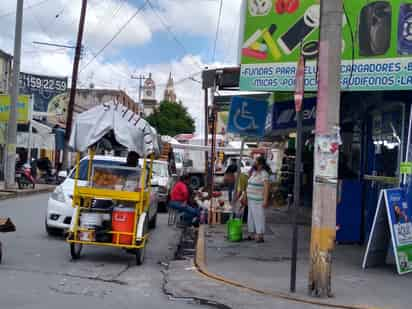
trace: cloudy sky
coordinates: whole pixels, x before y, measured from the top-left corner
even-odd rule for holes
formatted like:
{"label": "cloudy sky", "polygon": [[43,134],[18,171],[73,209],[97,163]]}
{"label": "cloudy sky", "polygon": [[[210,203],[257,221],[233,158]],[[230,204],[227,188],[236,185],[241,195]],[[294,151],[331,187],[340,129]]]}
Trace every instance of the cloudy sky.
{"label": "cloudy sky", "polygon": [[[196,80],[201,80],[199,72],[206,66],[234,65],[236,61],[240,4],[240,0],[223,0],[222,17],[215,56],[213,54],[220,0],[150,0],[151,6],[144,0],[89,0],[85,27],[84,48],[80,69],[80,87],[87,87],[92,83],[98,88],[124,89],[132,97],[137,98],[137,81],[130,78],[132,74],[147,74],[151,71],[158,86],[157,97],[161,98],[170,71],[175,76],[177,94],[195,118],[200,133],[203,122],[202,107],[203,98],[200,84],[186,78],[193,75]],[[71,45],[75,45],[81,0],[25,0],[22,59],[22,71],[26,72],[62,76],[71,76],[73,51],[69,49],[35,45],[32,41],[50,42]],[[0,49],[12,54],[14,34],[16,0],[0,0]],[[134,15],[132,20],[104,51],[95,58],[96,55],[126,23]]]}

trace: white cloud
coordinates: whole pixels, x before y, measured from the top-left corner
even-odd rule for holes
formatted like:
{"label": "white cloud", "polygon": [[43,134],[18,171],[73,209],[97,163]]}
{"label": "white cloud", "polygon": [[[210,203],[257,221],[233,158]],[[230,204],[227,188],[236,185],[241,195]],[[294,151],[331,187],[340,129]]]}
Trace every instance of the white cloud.
{"label": "white cloud", "polygon": [[[208,60],[196,55],[190,55],[182,51],[183,56],[177,59],[175,54],[170,62],[156,63],[156,59],[148,59],[149,64],[136,68],[131,65],[133,60],[120,57],[122,48],[139,45],[141,49],[152,39],[155,32],[166,32],[156,13],[147,8],[141,14],[137,15],[126,29],[117,38],[110,47],[79,75],[79,87],[87,87],[92,83],[99,88],[122,89],[137,100],[137,81],[129,78],[132,72],[147,73],[152,72],[157,85],[157,96],[159,100],[163,97],[164,86],[171,71],[176,82],[181,80],[209,65]],[[53,0],[25,10],[22,58],[22,71],[61,76],[70,76],[72,70],[73,50],[32,45],[32,41],[58,42],[56,43],[74,45],[77,31],[81,0]],[[152,0],[163,19],[181,40],[191,39],[195,36],[208,38],[212,45],[216,29],[219,1],[215,0]],[[107,42],[125,21],[136,12],[137,6],[126,0],[89,0],[84,42],[86,48],[82,61],[82,66],[94,56],[88,50],[96,51]],[[220,62],[214,65],[235,63],[240,0],[224,0],[221,26],[216,57]],[[203,106],[204,94],[199,83],[187,79],[176,84],[176,92],[196,121],[198,132],[203,130]],[[13,48],[14,26],[14,13],[0,18],[0,48],[11,53]],[[15,0],[1,0],[0,5],[0,14],[15,11]],[[25,6],[36,4],[38,0],[25,0]],[[116,55],[119,60],[113,61],[109,55]],[[201,80],[200,73],[194,79]],[[168,44],[176,44],[171,40]]]}
{"label": "white cloud", "polygon": [[[81,1],[79,0],[55,0],[43,2],[40,5],[25,9],[24,14],[23,39],[25,43],[23,47],[27,49],[32,48],[39,48],[34,46],[30,46],[33,40],[60,43],[69,43],[74,44],[77,32]],[[89,0],[87,11],[84,42],[93,49],[99,48],[112,37],[123,24],[137,11],[137,7],[133,6],[126,1],[120,0],[108,0],[104,1],[96,0]],[[111,47],[123,47],[141,45],[146,43],[152,38],[152,32],[148,24],[144,19],[143,15],[141,14],[136,16],[118,37],[113,42]],[[13,40],[14,34],[14,26],[15,14],[10,14],[0,18],[0,29],[2,29],[0,36]],[[13,12],[15,9],[15,1],[7,0],[5,1],[0,1],[0,15],[4,12]],[[32,0],[30,1],[26,0],[25,7],[35,5],[39,1]],[[8,50],[12,46],[6,46]]]}

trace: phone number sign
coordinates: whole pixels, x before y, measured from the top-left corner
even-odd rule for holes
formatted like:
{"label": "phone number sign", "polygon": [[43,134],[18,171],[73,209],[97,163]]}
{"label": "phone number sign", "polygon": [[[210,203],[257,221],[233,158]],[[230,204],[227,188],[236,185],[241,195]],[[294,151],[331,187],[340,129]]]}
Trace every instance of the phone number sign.
{"label": "phone number sign", "polygon": [[33,90],[37,91],[48,92],[63,92],[67,91],[67,78],[62,78],[45,76],[29,74],[25,73],[20,73],[20,88]]}
{"label": "phone number sign", "polygon": [[[317,91],[317,61],[319,50],[320,7],[319,0],[296,1],[267,0],[244,0],[242,22],[244,26],[243,37],[241,44],[241,66],[240,89],[247,91],[295,91],[296,66],[301,52],[307,60],[305,71],[305,90],[310,91]],[[409,90],[412,85],[412,45],[409,40],[412,35],[412,23],[409,18],[412,14],[412,0],[371,1],[367,0],[345,1],[346,15],[342,13],[342,48],[341,85],[343,91],[404,90]]]}
{"label": "phone number sign", "polygon": [[50,106],[49,106],[52,101],[60,95],[62,95],[67,92],[68,81],[66,77],[60,77],[48,76],[32,74],[24,73],[20,73],[20,84],[19,86],[21,95],[22,94],[32,95],[34,100],[33,110],[37,112],[51,112]]}

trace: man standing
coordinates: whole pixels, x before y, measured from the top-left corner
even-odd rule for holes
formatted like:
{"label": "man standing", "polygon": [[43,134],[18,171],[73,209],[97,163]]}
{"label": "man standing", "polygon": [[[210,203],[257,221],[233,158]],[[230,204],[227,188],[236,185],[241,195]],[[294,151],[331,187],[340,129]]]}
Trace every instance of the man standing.
{"label": "man standing", "polygon": [[236,178],[236,173],[238,172],[238,168],[236,159],[231,159],[230,164],[227,168],[225,172],[224,178],[225,184],[226,184],[228,188],[229,202],[232,203],[233,197],[233,192],[235,188]]}

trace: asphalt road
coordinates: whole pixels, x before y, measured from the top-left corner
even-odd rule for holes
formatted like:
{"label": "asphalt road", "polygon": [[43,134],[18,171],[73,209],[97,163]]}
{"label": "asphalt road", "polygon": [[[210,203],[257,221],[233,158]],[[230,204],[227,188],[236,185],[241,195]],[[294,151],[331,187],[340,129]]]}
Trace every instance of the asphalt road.
{"label": "asphalt road", "polygon": [[63,238],[47,236],[44,229],[44,218],[47,199],[47,195],[39,195],[30,197],[10,200],[0,202],[0,216],[11,217],[17,228],[16,233],[0,234],[0,238],[3,244],[3,262],[0,266],[0,308],[4,309],[85,308],[89,309],[158,308],[178,309],[193,308],[200,306],[180,300],[171,300],[162,292],[163,280],[162,267],[159,262],[166,261],[173,255],[179,236],[178,231],[167,226],[167,216],[159,213],[158,226],[151,234],[146,255],[146,260],[143,266],[135,266],[135,257],[115,248],[84,247],[81,260],[71,261],[68,245]]}

